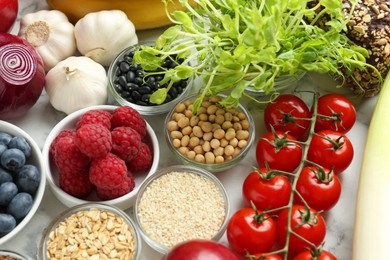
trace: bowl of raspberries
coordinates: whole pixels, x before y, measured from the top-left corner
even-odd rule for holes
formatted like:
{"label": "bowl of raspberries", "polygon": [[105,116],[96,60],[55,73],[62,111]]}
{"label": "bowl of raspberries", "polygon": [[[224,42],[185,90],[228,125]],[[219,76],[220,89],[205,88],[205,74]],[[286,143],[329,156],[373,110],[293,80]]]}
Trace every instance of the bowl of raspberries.
{"label": "bowl of raspberries", "polygon": [[12,238],[21,230],[25,227],[34,216],[43,198],[46,183],[42,153],[40,148],[30,135],[22,129],[17,126],[5,121],[0,121],[0,245]]}
{"label": "bowl of raspberries", "polygon": [[152,128],[138,111],[128,106],[120,106],[103,105],[93,106],[79,110],[67,116],[58,123],[49,134],[46,140],[42,151],[46,172],[46,179],[54,194],[64,205],[71,207],[88,202],[100,202],[117,207],[124,210],[133,206],[140,184],[149,176],[155,172],[158,166],[160,154],[158,140]]}

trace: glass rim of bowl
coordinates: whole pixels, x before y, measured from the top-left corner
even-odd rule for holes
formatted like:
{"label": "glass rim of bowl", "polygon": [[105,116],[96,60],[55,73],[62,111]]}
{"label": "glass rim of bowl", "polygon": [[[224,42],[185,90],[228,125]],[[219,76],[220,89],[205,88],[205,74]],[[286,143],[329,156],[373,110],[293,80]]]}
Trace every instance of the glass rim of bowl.
{"label": "glass rim of bowl", "polygon": [[120,58],[128,52],[133,49],[134,49],[138,46],[154,45],[155,41],[141,41],[136,44],[129,46],[120,52],[112,61],[108,69],[107,76],[108,74],[108,88],[110,92],[116,103],[129,106],[135,109],[142,115],[157,115],[166,113],[179,102],[185,98],[191,91],[194,87],[195,80],[193,75],[187,81],[187,85],[184,89],[182,93],[181,93],[174,99],[168,102],[159,105],[155,105],[145,106],[132,103],[126,100],[115,90],[114,85],[113,79],[116,71],[115,65]]}
{"label": "glass rim of bowl", "polygon": [[152,183],[157,179],[163,176],[172,172],[184,172],[196,174],[208,179],[215,185],[223,198],[224,202],[225,210],[225,217],[222,223],[217,232],[210,240],[218,241],[222,237],[225,232],[230,218],[229,217],[232,210],[231,201],[229,196],[227,190],[223,184],[214,174],[207,170],[202,168],[191,165],[185,165],[175,164],[158,169],[154,174],[147,178],[144,182],[140,187],[133,210],[134,221],[144,241],[151,247],[158,252],[163,254],[167,253],[170,249],[166,246],[150,238],[142,226],[140,219],[138,214],[139,204],[144,192],[149,186]]}
{"label": "glass rim of bowl", "polygon": [[[184,163],[189,165],[193,165],[207,170],[213,173],[215,173],[227,170],[235,166],[237,162],[241,161],[247,154],[250,150],[255,140],[255,125],[254,120],[249,110],[244,107],[240,102],[237,108],[244,112],[246,116],[250,126],[249,137],[247,145],[239,154],[239,155],[229,160],[219,163],[212,164],[202,163],[190,159],[182,155],[174,146],[172,142],[172,138],[170,137],[170,133],[166,126],[169,121],[170,121],[176,107],[179,103],[177,103],[167,115],[164,121],[164,129],[166,142],[167,142],[170,149],[179,160]],[[193,94],[188,96],[179,102],[184,102],[187,100],[194,99],[199,94]],[[217,94],[217,96],[226,97],[226,94]]]}
{"label": "glass rim of bowl", "polygon": [[47,242],[50,237],[50,234],[57,228],[60,223],[69,217],[83,210],[89,210],[95,208],[108,211],[122,218],[127,224],[133,236],[136,245],[135,254],[133,255],[133,259],[139,259],[142,247],[142,243],[141,236],[133,219],[123,210],[115,206],[109,205],[103,203],[95,202],[89,202],[81,204],[66,209],[57,214],[49,223],[44,229],[38,247],[38,253],[39,259],[48,259],[46,254],[47,250]]}

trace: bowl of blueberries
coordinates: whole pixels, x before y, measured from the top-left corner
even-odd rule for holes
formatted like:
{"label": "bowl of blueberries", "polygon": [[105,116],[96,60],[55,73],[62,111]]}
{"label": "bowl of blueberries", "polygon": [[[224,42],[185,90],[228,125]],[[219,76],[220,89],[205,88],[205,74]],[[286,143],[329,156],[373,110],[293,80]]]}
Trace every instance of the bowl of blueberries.
{"label": "bowl of blueberries", "polygon": [[0,121],[0,245],[4,243],[16,235],[19,231],[23,229],[35,214],[40,204],[44,194],[46,182],[42,157],[41,150],[32,137],[19,127],[4,121]]}
{"label": "bowl of blueberries", "polygon": [[[192,77],[175,82],[168,89],[167,87],[169,83],[160,84],[164,76],[159,71],[168,69],[178,65],[183,61],[179,58],[175,57],[167,57],[160,68],[155,70],[146,70],[139,64],[133,62],[134,55],[138,47],[141,48],[144,46],[152,46],[155,42],[141,42],[136,45],[131,46],[123,50],[112,62],[108,70],[109,90],[116,103],[120,105],[130,106],[137,110],[142,115],[155,115],[167,113],[181,100],[187,96],[191,91],[193,83]],[[164,88],[169,90],[167,92],[166,97],[162,103],[157,104],[150,98],[153,93]]]}

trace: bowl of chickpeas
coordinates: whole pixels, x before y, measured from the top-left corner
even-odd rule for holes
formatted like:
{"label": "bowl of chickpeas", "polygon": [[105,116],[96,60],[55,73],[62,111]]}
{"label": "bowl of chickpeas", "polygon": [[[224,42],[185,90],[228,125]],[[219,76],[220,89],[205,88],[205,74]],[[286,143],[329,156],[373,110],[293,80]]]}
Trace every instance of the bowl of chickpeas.
{"label": "bowl of chickpeas", "polygon": [[165,121],[165,137],[168,144],[175,156],[184,164],[188,164],[202,168],[211,172],[220,172],[231,168],[238,164],[247,154],[254,142],[255,136],[255,125],[252,116],[240,103],[237,108],[226,108],[220,105],[219,101],[224,98],[223,94],[212,97],[205,97],[197,113],[193,114],[193,104],[197,98],[196,94],[190,96],[176,104],[176,105],[167,115]]}

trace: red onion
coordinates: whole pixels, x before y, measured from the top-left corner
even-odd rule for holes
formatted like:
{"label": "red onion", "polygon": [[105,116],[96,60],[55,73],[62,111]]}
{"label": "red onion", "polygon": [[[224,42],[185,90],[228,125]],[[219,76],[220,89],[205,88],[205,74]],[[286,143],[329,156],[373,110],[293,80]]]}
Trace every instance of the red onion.
{"label": "red onion", "polygon": [[17,36],[6,33],[0,33],[0,119],[4,120],[19,117],[25,114],[36,102],[40,96],[44,87],[45,77],[45,72],[43,62],[40,56],[28,42]]}

